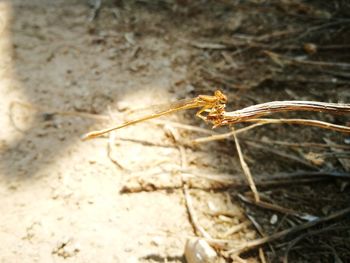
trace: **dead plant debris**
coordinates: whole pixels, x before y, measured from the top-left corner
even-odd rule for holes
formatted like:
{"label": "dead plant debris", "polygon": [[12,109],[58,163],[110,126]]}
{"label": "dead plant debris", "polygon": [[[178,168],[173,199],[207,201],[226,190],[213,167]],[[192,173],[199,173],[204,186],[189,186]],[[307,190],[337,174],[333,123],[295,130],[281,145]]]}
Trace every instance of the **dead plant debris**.
{"label": "dead plant debris", "polygon": [[[14,146],[12,153],[22,164],[17,167],[24,174],[28,168],[46,155],[36,151],[33,141],[48,138],[54,132],[61,143],[67,141],[67,145],[73,145],[72,135],[117,119],[123,124],[85,134],[82,139],[105,138],[97,142],[106,145],[106,161],[122,175],[119,194],[135,197],[143,192],[159,193],[165,196],[176,195],[183,208],[186,219],[175,223],[181,226],[188,224],[187,241],[175,246],[186,248],[182,255],[169,252],[169,247],[158,253],[161,242],[156,239],[150,242],[156,251],[135,259],[134,262],[184,262],[185,258],[190,262],[326,262],[350,262],[349,221],[349,159],[350,67],[349,58],[350,6],[348,1],[306,1],[300,0],[268,1],[144,1],[134,0],[106,4],[102,1],[92,1],[92,10],[71,8],[68,13],[79,16],[76,20],[63,19],[63,25],[82,33],[82,42],[77,47],[74,39],[54,45],[42,61],[50,65],[62,56],[87,57],[82,69],[68,69],[63,74],[68,86],[75,90],[82,86],[96,85],[95,89],[64,97],[53,89],[45,90],[36,99],[38,83],[42,83],[41,75],[22,64],[41,52],[32,47],[28,38],[37,41],[34,46],[45,47],[53,35],[59,37],[61,33],[46,34],[42,27],[53,22],[45,19],[17,25],[17,31],[26,32],[24,41],[13,44],[13,54],[20,60],[19,75],[33,86],[31,103],[17,100],[9,104],[9,117],[15,131],[29,138],[22,151]],[[128,83],[133,82],[135,94],[146,83],[152,85],[156,74],[169,74],[158,83],[174,98],[193,98],[170,103],[167,109],[129,121],[130,105],[121,103],[114,105],[114,98],[125,91]],[[182,115],[191,117],[185,120],[151,120],[149,136],[135,138],[144,131],[120,135],[116,130],[176,112],[186,110]],[[51,251],[54,256],[72,260],[84,254],[84,247],[76,246],[73,238],[57,244]],[[130,145],[139,147],[139,153],[147,155],[151,148],[160,150],[154,158],[140,165],[140,158],[130,165],[123,153]],[[80,206],[71,188],[61,200],[66,204]],[[196,116],[218,129],[213,130],[205,128],[187,110],[197,109]],[[27,116],[38,116],[30,130],[22,129],[21,123],[28,124]],[[179,235],[173,228],[165,231],[166,239],[179,239]],[[89,164],[103,170],[108,164],[100,165],[94,156],[89,156]],[[34,243],[37,229],[31,226],[29,235],[23,239]],[[79,25],[80,13],[84,13],[88,27]],[[61,105],[51,101],[48,95],[62,99]],[[91,123],[80,126],[77,120],[88,119]],[[106,94],[99,94],[100,85],[106,85]],[[24,7],[16,1],[15,8],[22,12]],[[33,4],[32,8],[39,14],[43,10]],[[109,82],[100,83],[107,76],[113,76]],[[9,191],[17,191],[17,185],[10,185]],[[136,253],[131,249],[125,248],[125,254]],[[11,150],[4,140],[4,150]],[[54,199],[60,199],[63,194],[55,194]],[[63,83],[59,74],[57,86]],[[137,247],[145,245],[139,239]],[[209,137],[199,138],[198,133]],[[101,122],[91,127],[93,121]],[[123,87],[112,88],[117,84]]]}

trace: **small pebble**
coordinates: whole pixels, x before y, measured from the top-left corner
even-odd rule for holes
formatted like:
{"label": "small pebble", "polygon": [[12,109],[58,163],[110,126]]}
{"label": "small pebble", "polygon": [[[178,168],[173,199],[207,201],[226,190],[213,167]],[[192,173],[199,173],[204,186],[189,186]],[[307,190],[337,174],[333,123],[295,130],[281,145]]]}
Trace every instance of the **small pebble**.
{"label": "small pebble", "polygon": [[274,216],[273,214],[270,220],[270,224],[274,225],[275,224],[278,222],[278,217],[275,213]]}
{"label": "small pebble", "polygon": [[306,43],[305,42],[304,47],[305,52],[306,52],[311,55],[311,54],[315,54],[317,51],[317,46],[315,44],[311,43]]}
{"label": "small pebble", "polygon": [[187,262],[190,263],[208,263],[215,262],[217,258],[217,254],[216,252],[205,240],[196,238],[192,238],[192,239],[187,240],[185,248],[185,257]]}
{"label": "small pebble", "polygon": [[122,112],[123,111],[129,110],[130,108],[130,106],[128,102],[124,101],[119,101],[116,106],[117,106],[117,110]]}

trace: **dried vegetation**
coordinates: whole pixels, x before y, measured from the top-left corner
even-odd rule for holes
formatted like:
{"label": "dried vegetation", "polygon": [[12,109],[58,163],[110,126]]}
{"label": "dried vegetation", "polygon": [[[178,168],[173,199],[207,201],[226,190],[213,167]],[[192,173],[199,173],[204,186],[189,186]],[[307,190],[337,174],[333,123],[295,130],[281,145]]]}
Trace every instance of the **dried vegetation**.
{"label": "dried vegetation", "polygon": [[[286,1],[248,1],[244,3],[220,1],[222,5],[207,3],[207,7],[186,3],[186,11],[199,12],[203,9],[213,7],[220,22],[205,24],[196,32],[196,40],[185,41],[199,51],[191,64],[191,73],[186,80],[198,91],[206,92],[217,86],[226,92],[233,102],[228,105],[237,108],[251,104],[252,106],[230,112],[225,111],[225,104],[212,104],[207,107],[206,121],[212,123],[214,127],[229,125],[233,130],[223,134],[213,134],[209,137],[195,139],[195,143],[206,143],[219,140],[234,140],[241,166],[252,192],[244,192],[246,183],[232,176],[189,171],[183,166],[175,171],[181,179],[164,186],[157,174],[155,179],[144,175],[129,178],[122,191],[126,193],[183,188],[188,213],[195,232],[201,242],[206,241],[225,259],[240,263],[249,255],[244,253],[259,248],[257,256],[262,262],[273,261],[294,262],[322,260],[332,260],[344,262],[350,259],[348,242],[349,238],[349,197],[346,193],[349,177],[349,164],[344,137],[333,132],[350,133],[347,121],[350,111],[350,105],[334,102],[349,102],[349,56],[345,55],[350,48],[349,41],[350,20],[346,18],[350,11],[350,5],[344,1],[328,2]],[[196,214],[190,194],[190,188],[231,193],[231,198],[240,200],[246,216],[243,221],[226,228],[223,236],[216,232],[213,237],[202,227],[202,223]],[[202,262],[188,251],[192,249],[208,262],[213,261],[212,251],[208,248],[208,253],[194,241],[188,241],[185,257],[191,262]],[[249,226],[254,227],[261,237],[247,241],[239,241],[232,235]],[[327,133],[312,128],[311,135],[306,128],[286,126],[282,129],[277,127],[261,129],[264,124],[295,124],[330,129]],[[181,161],[186,162],[184,147],[191,147],[190,143],[184,146],[179,139],[173,141],[180,149]],[[230,210],[217,212],[217,219],[230,217]],[[223,228],[224,223],[212,218],[212,228]],[[232,125],[252,122],[256,124],[234,130]],[[287,161],[271,163],[272,156],[281,157]],[[260,118],[280,112],[277,119]],[[235,12],[233,16],[227,16],[225,8]],[[308,112],[307,117],[302,120],[300,111]],[[183,87],[183,83],[177,83],[174,91]],[[244,146],[243,152],[238,139],[238,133]],[[102,135],[109,129],[88,136]],[[250,166],[244,159],[245,155],[250,157]],[[313,114],[309,112],[321,112],[327,115]],[[213,147],[233,147],[218,144]],[[264,173],[256,171],[255,166],[259,167]],[[279,168],[270,169],[272,165]]]}
{"label": "dried vegetation", "polygon": [[[175,18],[175,22],[187,33],[177,39],[191,49],[186,79],[172,84],[171,91],[180,96],[186,91],[185,95],[212,94],[217,86],[228,96],[228,102],[225,109],[222,103],[210,104],[205,119],[216,127],[234,125],[234,130],[225,129],[211,130],[192,124],[155,120],[153,124],[165,126],[169,144],[159,144],[148,141],[119,137],[113,130],[108,141],[108,156],[119,168],[127,172],[121,192],[125,194],[133,194],[143,191],[174,191],[181,190],[196,239],[190,239],[186,247],[186,258],[193,262],[200,262],[193,253],[202,253],[208,261],[229,262],[245,262],[259,260],[263,262],[348,262],[350,258],[349,190],[350,168],[348,135],[349,131],[350,91],[350,5],[348,1],[303,1],[295,0],[273,1],[222,1],[137,1],[129,6],[142,5],[190,20],[188,29]],[[114,155],[115,140],[130,141],[156,147],[175,147],[178,151],[178,160],[171,166],[162,167],[154,163],[152,170],[136,172]],[[77,112],[62,112],[36,108],[20,104],[47,114],[73,115]],[[87,114],[79,113],[80,117],[110,120],[113,115]],[[182,109],[205,107],[207,104],[194,104],[192,99],[190,106],[164,112],[166,114]],[[225,160],[216,165],[212,151],[220,154]],[[144,260],[171,260],[153,254]],[[203,167],[202,162],[206,159],[212,160],[211,167]],[[215,203],[219,197],[226,202],[222,208]],[[203,159],[191,157],[193,152],[202,154]],[[87,136],[102,135],[113,128]],[[239,163],[247,180],[240,174]],[[201,133],[209,137],[198,138]],[[173,64],[185,62],[173,60]],[[155,114],[152,118],[158,117],[164,114]]]}

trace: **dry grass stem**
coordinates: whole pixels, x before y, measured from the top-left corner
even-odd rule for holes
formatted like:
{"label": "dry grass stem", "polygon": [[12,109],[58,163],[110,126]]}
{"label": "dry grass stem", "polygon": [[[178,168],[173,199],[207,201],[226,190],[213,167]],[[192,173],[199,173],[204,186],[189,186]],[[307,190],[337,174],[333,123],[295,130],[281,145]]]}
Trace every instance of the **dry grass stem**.
{"label": "dry grass stem", "polygon": [[247,220],[243,222],[228,229],[223,235],[223,237],[228,237],[233,234],[238,232],[243,229],[244,229],[250,225],[251,225],[251,222]]}
{"label": "dry grass stem", "polygon": [[262,124],[292,124],[303,125],[312,126],[320,128],[328,129],[340,132],[346,133],[350,133],[350,127],[339,125],[334,124],[322,121],[305,119],[249,119],[251,120],[246,120],[246,122],[256,122]]}
{"label": "dry grass stem", "polygon": [[[350,180],[350,173],[319,171],[298,171],[300,172],[288,173],[280,173],[273,175],[266,175],[266,179],[260,179],[255,181],[255,184],[261,188],[269,188],[278,186],[282,186],[298,184],[306,184],[339,178]],[[197,173],[193,171],[180,171],[182,176],[186,178],[186,182],[191,189],[199,189],[207,191],[216,190],[223,190],[231,188],[234,188],[242,190],[247,189],[246,181],[228,174],[209,174]],[[181,184],[175,184],[167,186],[157,185],[153,185],[155,184],[146,182],[144,178],[148,176],[157,176],[160,172],[151,172],[146,175],[143,171],[140,175],[129,178],[128,184],[124,185],[121,191],[123,193],[133,193],[145,191],[153,191],[175,189],[180,189],[182,188]],[[203,185],[200,180],[198,183],[197,179],[208,181],[209,185]],[[166,173],[173,174],[173,171],[163,171]]]}
{"label": "dry grass stem", "polygon": [[349,172],[350,170],[350,164],[349,159],[344,150],[333,147],[334,144],[335,143],[330,140],[326,138],[324,138],[324,140],[327,144],[332,150],[335,153],[339,155],[345,154],[345,158],[340,156],[337,156],[337,158],[339,162],[343,167],[345,171]]}
{"label": "dry grass stem", "polygon": [[[259,233],[261,237],[266,237],[267,235],[265,231],[264,231],[262,227],[253,216],[247,213],[246,214],[247,217],[255,228],[258,233]],[[275,250],[274,249],[270,243],[268,243],[268,245],[271,250],[273,254],[275,254]]]}
{"label": "dry grass stem", "polygon": [[129,170],[126,166],[121,163],[116,157],[115,159],[113,152],[114,152],[113,148],[114,150],[115,137],[115,133],[113,132],[112,131],[109,135],[109,137],[107,147],[107,155],[111,162],[118,166],[120,169],[125,170]]}
{"label": "dry grass stem", "polygon": [[183,190],[186,203],[186,207],[189,214],[190,220],[193,226],[196,233],[201,236],[205,238],[210,240],[212,238],[206,230],[200,225],[196,214],[194,209],[191,197],[188,189],[186,185],[184,188],[183,186]]}
{"label": "dry grass stem", "polygon": [[[214,127],[233,124],[241,122],[259,122],[259,117],[266,116],[275,113],[287,112],[292,111],[310,111],[323,112],[337,114],[350,114],[350,104],[345,104],[329,103],[309,101],[272,101],[274,102],[269,102],[255,105],[231,112],[227,112],[223,111],[218,112],[214,111],[207,116],[207,119],[213,123]],[[317,122],[315,121],[313,122],[308,120],[298,119],[290,119],[290,122],[293,122],[301,124],[305,124],[317,126]],[[318,127],[323,127],[332,126],[325,122],[318,123]],[[349,132],[349,129],[343,129],[339,127],[340,131],[345,131]],[[269,119],[262,119],[262,122],[269,122]],[[284,120],[288,123],[288,118]],[[335,127],[338,125],[334,125]]]}
{"label": "dry grass stem", "polygon": [[291,215],[299,218],[304,220],[308,220],[308,221],[316,219],[318,217],[309,214],[303,213],[298,212],[294,210],[282,207],[281,206],[263,201],[256,202],[256,201],[246,196],[239,194],[238,197],[244,202],[250,204],[255,205],[259,207],[273,211],[274,211],[288,215]]}
{"label": "dry grass stem", "polygon": [[[107,155],[109,159],[110,159],[112,163],[116,164],[120,169],[125,170],[129,170],[126,166],[121,163],[118,159],[114,157],[113,152],[115,141],[115,132],[110,132],[109,135],[107,147]],[[111,121],[113,118],[113,117],[110,109],[108,109],[109,114]]]}
{"label": "dry grass stem", "polygon": [[[334,124],[322,121],[305,119],[269,119],[271,118],[265,119],[261,118],[255,119],[247,119],[241,122],[257,122],[244,128],[238,129],[236,132],[236,134],[242,133],[263,125],[272,124],[292,124],[312,126],[320,128],[328,129],[340,132],[350,133],[350,127],[339,125]],[[233,131],[227,133],[221,134],[217,134],[206,137],[198,138],[192,141],[195,143],[201,143],[213,141],[229,139],[233,135]],[[227,118],[226,124],[230,124],[230,122]],[[340,147],[345,147],[349,148],[350,147],[344,146]],[[299,145],[302,146],[304,145]],[[314,145],[309,145],[312,146]]]}
{"label": "dry grass stem", "polygon": [[335,219],[339,219],[346,216],[350,213],[350,207],[349,207],[342,210],[336,212],[328,216],[311,221],[305,223],[276,233],[267,237],[258,239],[253,241],[249,241],[228,251],[227,253],[230,254],[239,254],[254,248],[259,247],[269,242],[275,241],[288,235],[294,234],[299,232],[310,228],[315,226]]}
{"label": "dry grass stem", "polygon": [[266,259],[264,251],[262,248],[259,248],[259,256],[261,263],[266,263],[267,262]]}
{"label": "dry grass stem", "polygon": [[264,125],[266,123],[256,123],[244,128],[243,128],[233,131],[223,134],[217,134],[207,137],[198,138],[192,141],[195,143],[202,143],[211,141],[222,140],[232,138],[232,136],[234,133],[239,134],[247,131],[260,126]]}
{"label": "dry grass stem", "polygon": [[[185,203],[189,218],[195,233],[196,234],[208,239],[213,239],[210,235],[200,224],[194,209],[192,200],[189,192],[187,183],[184,175],[182,173],[181,175],[182,189],[184,197]],[[187,169],[188,164],[186,154],[185,148],[183,146],[179,145],[178,147],[180,155],[180,163],[181,169]],[[171,135],[173,139],[175,144],[177,143],[179,139],[179,135],[176,130],[174,130],[172,126],[168,126],[168,130]]]}
{"label": "dry grass stem", "polygon": [[248,261],[243,259],[237,255],[232,255],[231,258],[233,261],[233,262],[238,263],[248,263]]}
{"label": "dry grass stem", "polygon": [[[325,232],[341,230],[347,230],[350,228],[347,226],[331,226],[317,230],[311,231],[303,234],[299,236],[290,242],[289,242],[284,254],[282,263],[288,263],[288,258],[290,250],[299,242],[303,239],[307,237],[308,237],[320,234]],[[343,261],[334,261],[340,263]]]}
{"label": "dry grass stem", "polygon": [[258,149],[266,152],[273,153],[273,154],[283,158],[286,159],[288,159],[301,164],[306,167],[313,169],[318,169],[318,167],[312,164],[306,160],[302,158],[300,158],[294,155],[269,147],[264,146],[254,142],[246,141],[245,144],[256,149]]}
{"label": "dry grass stem", "polygon": [[153,122],[153,123],[164,126],[166,125],[170,125],[176,128],[191,131],[205,134],[212,135],[217,135],[218,133],[212,130],[208,129],[201,128],[196,126],[185,124],[180,123],[172,121],[156,119],[151,121]]}
{"label": "dry grass stem", "polygon": [[260,236],[265,237],[266,237],[266,234],[262,227],[253,216],[247,213],[246,214],[247,218],[248,218],[256,230],[259,234]]}
{"label": "dry grass stem", "polygon": [[273,61],[279,61],[289,63],[301,64],[315,66],[331,67],[335,67],[350,68],[350,64],[348,63],[335,62],[315,61],[306,60],[293,58],[288,56],[281,55],[274,52],[268,51],[264,51],[264,53],[270,57]]}
{"label": "dry grass stem", "polygon": [[[238,139],[235,133],[233,133],[233,136],[235,141],[236,147],[241,165],[244,173],[248,181],[250,187],[254,195],[255,200],[258,202],[260,199],[258,192],[256,187],[252,176],[249,168],[244,159]],[[232,129],[234,129],[233,127]]]}
{"label": "dry grass stem", "polygon": [[[261,140],[256,140],[246,137],[242,138],[241,139],[241,140],[248,141],[257,142],[265,144],[269,144],[286,146],[291,147],[298,147],[317,148],[329,148],[331,147],[327,144],[317,143],[309,143],[305,142],[299,143],[294,143],[282,141],[272,140],[265,138]],[[350,151],[350,146],[346,145],[334,144],[333,143],[332,148],[341,149],[349,149]]]}

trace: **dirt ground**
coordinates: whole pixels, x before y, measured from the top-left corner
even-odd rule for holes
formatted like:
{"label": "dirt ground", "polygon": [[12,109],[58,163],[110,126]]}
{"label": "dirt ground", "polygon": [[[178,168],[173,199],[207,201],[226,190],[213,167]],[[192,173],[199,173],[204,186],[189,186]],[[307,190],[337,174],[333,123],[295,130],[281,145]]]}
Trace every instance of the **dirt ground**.
{"label": "dirt ground", "polygon": [[[0,149],[1,153],[0,166],[0,262],[185,262],[184,247],[187,239],[197,235],[189,216],[182,184],[185,177],[224,176],[243,181],[243,186],[213,185],[201,180],[189,184],[189,191],[200,225],[215,239],[234,240],[239,244],[289,228],[307,221],[292,213],[251,206],[239,199],[238,195],[250,196],[232,139],[196,145],[190,141],[211,134],[210,126],[195,118],[193,110],[124,128],[108,136],[83,142],[80,135],[95,129],[100,129],[132,119],[148,111],[151,105],[163,104],[203,94],[211,95],[218,88],[228,95],[228,110],[274,100],[310,100],[349,103],[350,55],[350,7],[347,1],[203,1],[103,1],[97,17],[92,20],[92,8],[84,0],[2,0],[0,4],[0,98]],[[265,200],[298,213],[322,218],[349,206],[349,137],[340,133],[308,127],[278,125],[262,127],[240,135],[244,155],[256,181],[281,173],[324,171],[343,174],[338,180],[331,176],[305,181],[300,176],[289,184],[258,188]],[[349,217],[344,218],[320,225],[316,230],[325,229],[299,240],[289,253],[289,262],[350,262],[350,230]],[[264,246],[259,255],[256,249],[237,257],[222,253],[218,262],[260,262],[262,250],[268,262],[279,262],[285,258],[286,248],[297,234],[288,239],[281,239]],[[315,113],[302,116],[349,125],[349,117]],[[324,146],[301,145],[286,146],[280,143],[318,143]],[[323,61],[333,65],[322,65],[299,61]],[[266,49],[286,57],[268,56]],[[207,131],[191,131],[189,127],[201,127]],[[344,147],[330,148],[330,141]],[[219,134],[229,131],[224,127],[216,130]],[[290,113],[291,117],[300,117],[302,113]]]}

